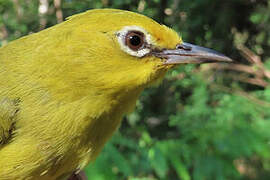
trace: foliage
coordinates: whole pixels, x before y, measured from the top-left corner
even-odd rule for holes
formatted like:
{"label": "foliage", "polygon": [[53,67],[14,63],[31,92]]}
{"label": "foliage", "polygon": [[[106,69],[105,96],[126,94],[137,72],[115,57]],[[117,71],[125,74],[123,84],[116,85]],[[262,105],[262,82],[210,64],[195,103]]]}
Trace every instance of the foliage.
{"label": "foliage", "polygon": [[[240,68],[232,70],[228,67],[207,65],[201,66],[188,65],[179,67],[169,73],[164,81],[160,86],[147,89],[137,103],[136,110],[125,118],[120,129],[106,146],[94,164],[90,164],[86,169],[89,179],[101,180],[109,179],[150,180],[159,179],[206,180],[215,179],[219,180],[232,179],[270,179],[270,153],[269,149],[270,127],[270,95],[268,70],[270,66],[270,0],[229,0],[225,1],[203,0],[192,1],[186,0],[154,0],[150,1],[140,0],[135,1],[127,0],[118,0],[114,1],[106,0],[62,0],[61,7],[57,9],[64,17],[93,8],[117,8],[130,10],[142,13],[179,31],[185,41],[207,46],[228,54],[249,70],[249,73]],[[0,0],[0,44],[5,44],[9,41],[53,25],[61,21],[61,16],[56,15],[57,8],[55,4],[56,0],[41,1],[25,0]],[[45,11],[40,11],[41,2],[45,3]]]}

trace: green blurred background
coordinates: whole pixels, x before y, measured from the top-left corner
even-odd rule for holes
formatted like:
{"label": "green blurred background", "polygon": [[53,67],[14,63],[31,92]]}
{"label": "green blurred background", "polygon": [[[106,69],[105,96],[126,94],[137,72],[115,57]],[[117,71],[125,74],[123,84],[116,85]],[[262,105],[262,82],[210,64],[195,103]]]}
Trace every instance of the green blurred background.
{"label": "green blurred background", "polygon": [[125,118],[120,129],[105,147],[95,163],[90,164],[85,170],[90,180],[117,180],[121,179],[138,180],[153,180],[157,179],[166,180],[201,180],[270,179],[270,69],[270,0],[264,0],[167,0],[114,0],[0,0],[0,46],[12,40],[28,34],[39,31],[62,21],[68,16],[94,8],[118,8],[141,13],[171,27],[180,33],[184,41],[212,48],[222,52],[236,60],[236,64],[217,64],[180,66],[169,73],[164,81],[160,86],[146,89],[137,103],[136,110]]}

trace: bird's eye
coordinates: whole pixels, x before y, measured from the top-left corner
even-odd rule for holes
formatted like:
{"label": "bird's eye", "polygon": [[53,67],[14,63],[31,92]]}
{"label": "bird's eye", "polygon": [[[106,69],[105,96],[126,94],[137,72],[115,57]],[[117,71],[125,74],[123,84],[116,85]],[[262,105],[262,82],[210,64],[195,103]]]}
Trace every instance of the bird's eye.
{"label": "bird's eye", "polygon": [[145,42],[145,38],[143,33],[138,31],[131,31],[127,33],[125,39],[125,43],[130,49],[134,50],[138,50],[144,46]]}
{"label": "bird's eye", "polygon": [[128,54],[134,56],[139,57],[143,57],[151,52],[151,44],[153,44],[151,36],[147,31],[140,27],[136,26],[126,26],[122,29],[120,30],[115,33],[117,39],[121,49],[122,50]]}

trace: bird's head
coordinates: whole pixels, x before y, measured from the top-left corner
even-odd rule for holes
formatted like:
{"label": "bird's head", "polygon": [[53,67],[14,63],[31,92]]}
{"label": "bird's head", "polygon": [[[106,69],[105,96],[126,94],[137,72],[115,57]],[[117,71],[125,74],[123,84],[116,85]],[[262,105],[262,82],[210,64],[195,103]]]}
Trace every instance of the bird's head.
{"label": "bird's head", "polygon": [[[73,87],[80,86],[84,88],[96,89],[101,92],[117,92],[122,91],[126,92],[132,89],[142,88],[157,81],[163,77],[167,70],[179,64],[196,63],[230,61],[229,58],[212,50],[183,42],[180,36],[173,30],[156,22],[148,17],[135,13],[121,10],[105,9],[91,10],[71,17],[65,22],[51,29],[51,31],[55,30],[56,34],[53,38],[62,40],[63,47],[59,53],[70,58],[65,58],[65,63],[71,63],[72,68],[69,66],[64,74],[69,83],[73,83]],[[57,44],[58,47],[62,45]]]}

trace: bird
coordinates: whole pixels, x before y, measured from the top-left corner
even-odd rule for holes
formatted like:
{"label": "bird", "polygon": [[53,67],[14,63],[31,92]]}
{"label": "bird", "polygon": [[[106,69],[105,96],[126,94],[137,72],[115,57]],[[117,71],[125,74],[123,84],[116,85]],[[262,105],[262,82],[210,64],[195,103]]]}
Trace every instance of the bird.
{"label": "bird", "polygon": [[78,173],[90,162],[94,161],[102,149],[104,145],[120,125],[123,117],[134,109],[136,101],[143,90],[148,87],[161,82],[167,71],[181,64],[215,62],[232,62],[230,58],[213,50],[184,42],[176,31],[141,14],[124,10],[112,9],[94,9],[68,17],[66,21],[36,33],[31,34],[15,40],[0,48],[0,180],[66,180],[71,176]]}

